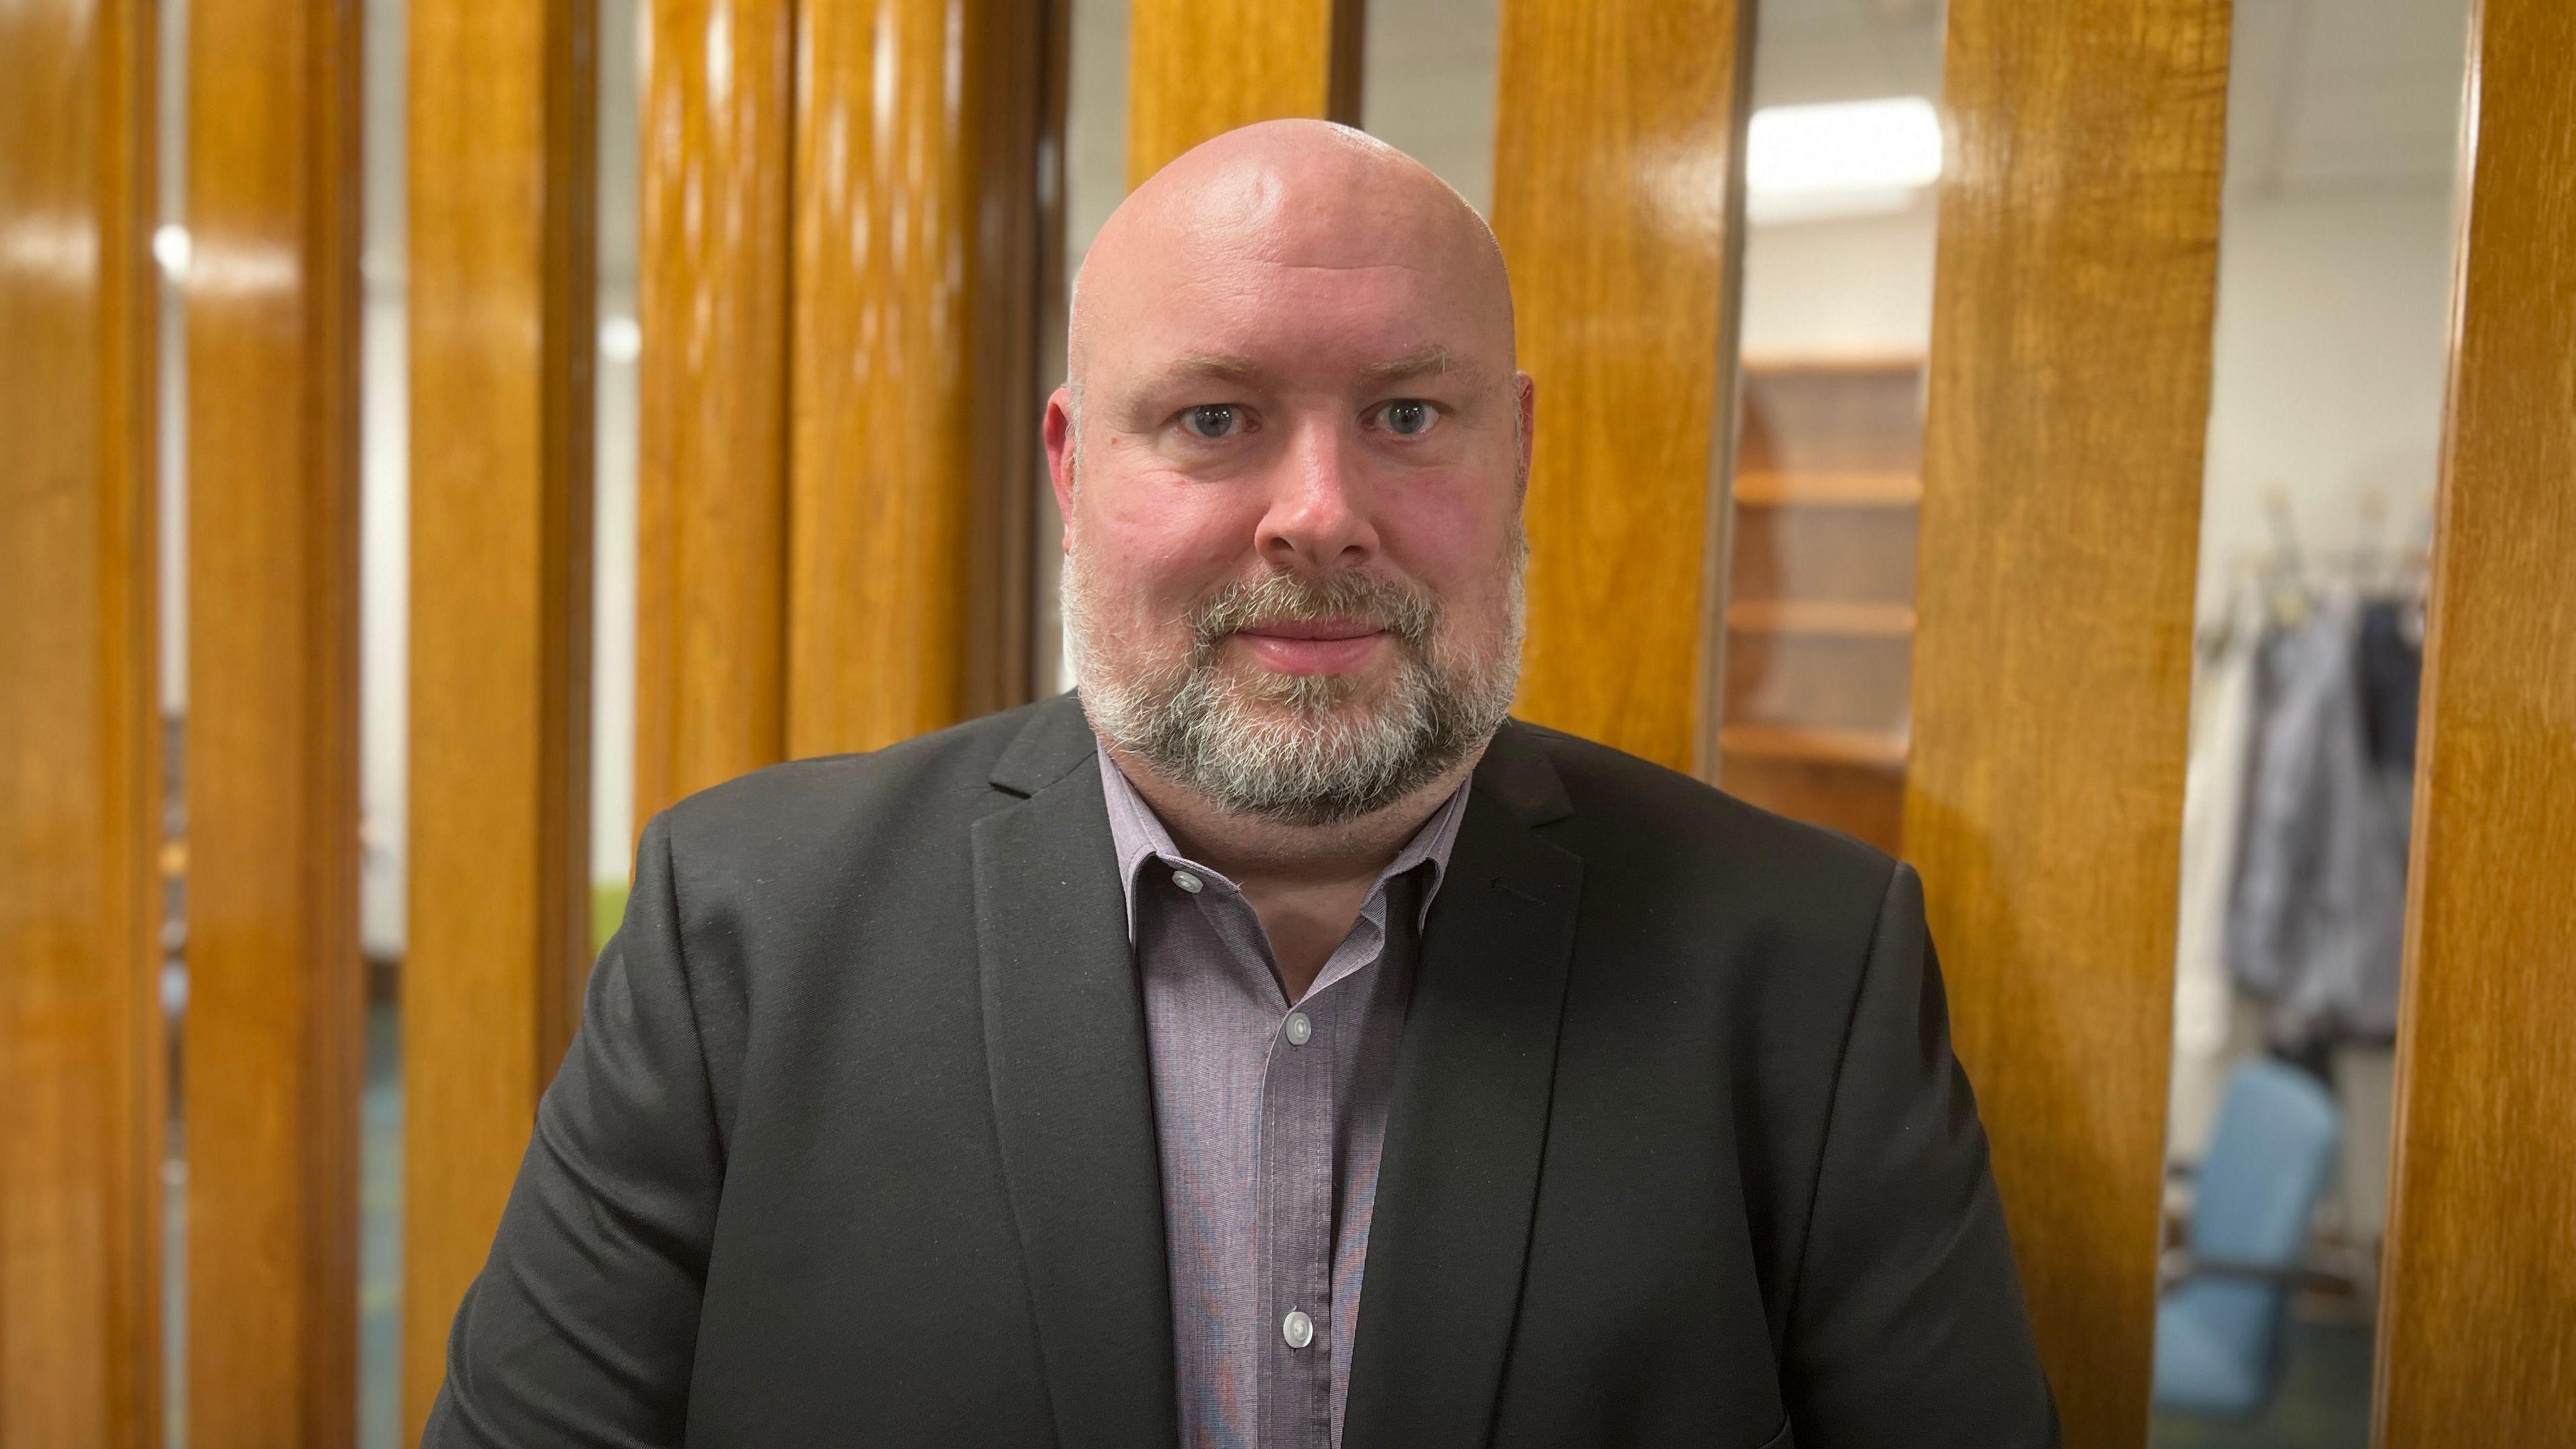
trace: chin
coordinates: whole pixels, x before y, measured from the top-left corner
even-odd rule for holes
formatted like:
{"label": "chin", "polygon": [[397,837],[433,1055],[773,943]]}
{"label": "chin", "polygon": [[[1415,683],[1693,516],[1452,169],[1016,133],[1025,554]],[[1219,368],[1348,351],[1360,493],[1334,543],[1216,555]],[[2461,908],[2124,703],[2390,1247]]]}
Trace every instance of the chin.
{"label": "chin", "polygon": [[1247,703],[1272,716],[1320,722],[1328,718],[1375,715],[1383,708],[1388,683],[1380,670],[1322,674],[1287,673],[1252,664],[1234,675]]}

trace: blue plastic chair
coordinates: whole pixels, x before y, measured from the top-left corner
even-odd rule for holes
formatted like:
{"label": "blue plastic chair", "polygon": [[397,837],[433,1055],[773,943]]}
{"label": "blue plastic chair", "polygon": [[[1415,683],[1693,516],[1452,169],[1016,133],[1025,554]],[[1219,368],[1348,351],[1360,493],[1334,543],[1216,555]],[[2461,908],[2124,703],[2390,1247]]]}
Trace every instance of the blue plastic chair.
{"label": "blue plastic chair", "polygon": [[2159,1302],[2152,1397],[2156,1408],[2215,1415],[2251,1416],[2266,1407],[2277,1385],[2288,1298],[2303,1263],[2310,1224],[2337,1157],[2341,1118],[2335,1101],[2313,1075],[2276,1061],[2261,1058],[2237,1067],[2229,1079],[2215,1133],[2199,1170],[2188,1244],[2194,1268]]}

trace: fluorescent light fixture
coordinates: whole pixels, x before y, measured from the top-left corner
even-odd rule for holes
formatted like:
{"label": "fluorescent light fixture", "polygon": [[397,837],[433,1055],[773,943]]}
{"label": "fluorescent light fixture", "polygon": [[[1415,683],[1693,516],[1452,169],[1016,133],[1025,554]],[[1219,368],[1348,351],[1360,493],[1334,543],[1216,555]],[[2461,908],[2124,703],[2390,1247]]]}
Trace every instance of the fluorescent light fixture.
{"label": "fluorescent light fixture", "polygon": [[164,224],[155,229],[152,239],[152,251],[163,272],[174,281],[184,279],[191,259],[192,241],[189,231],[182,225]]}
{"label": "fluorescent light fixture", "polygon": [[1763,108],[1750,119],[1746,164],[1748,207],[1753,222],[1766,223],[1862,215],[1902,210],[1939,177],[1942,165],[1942,136],[1938,112],[1931,102],[1918,96]]}

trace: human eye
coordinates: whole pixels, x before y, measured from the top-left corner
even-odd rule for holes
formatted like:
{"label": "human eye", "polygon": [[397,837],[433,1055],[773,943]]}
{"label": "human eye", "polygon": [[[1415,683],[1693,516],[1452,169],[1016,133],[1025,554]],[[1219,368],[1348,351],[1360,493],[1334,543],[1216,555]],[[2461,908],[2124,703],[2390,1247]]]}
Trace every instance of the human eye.
{"label": "human eye", "polygon": [[1219,441],[1238,436],[1250,429],[1250,419],[1246,408],[1231,404],[1203,404],[1184,409],[1179,417],[1180,424],[1191,437],[1206,441]]}
{"label": "human eye", "polygon": [[1402,437],[1417,437],[1429,432],[1435,424],[1440,413],[1438,405],[1422,399],[1397,399],[1379,405],[1373,412],[1379,426],[1389,434]]}

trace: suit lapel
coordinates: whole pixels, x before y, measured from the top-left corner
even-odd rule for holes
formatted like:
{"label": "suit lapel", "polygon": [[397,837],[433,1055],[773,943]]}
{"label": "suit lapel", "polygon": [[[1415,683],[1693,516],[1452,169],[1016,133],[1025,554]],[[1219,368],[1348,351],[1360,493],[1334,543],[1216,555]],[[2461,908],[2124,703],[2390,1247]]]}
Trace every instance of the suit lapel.
{"label": "suit lapel", "polygon": [[1003,1167],[1027,1263],[1033,1307],[1061,1443],[1067,1449],[1119,1449],[1176,1443],[1178,1432],[1162,1198],[1142,1007],[1091,735],[1077,705],[1065,698],[1042,706],[994,771],[994,784],[1031,797],[986,817],[971,828],[986,1053]]}
{"label": "suit lapel", "polygon": [[1345,1425],[1345,1448],[1470,1446],[1486,1442],[1518,1304],[1545,1136],[1581,875],[1580,860],[1531,828],[1571,811],[1561,784],[1538,746],[1520,726],[1506,725],[1481,762],[1442,890],[1429,919],[1400,1055],[1366,1262]]}

